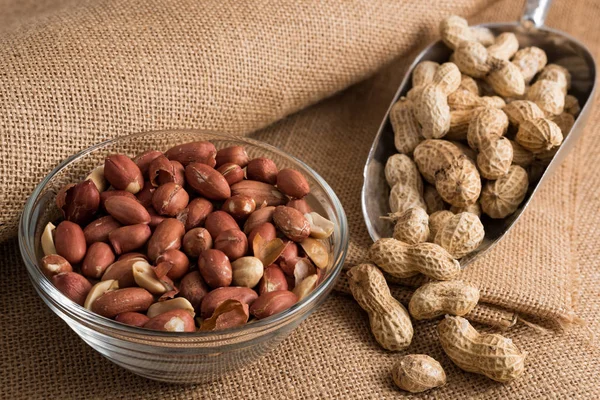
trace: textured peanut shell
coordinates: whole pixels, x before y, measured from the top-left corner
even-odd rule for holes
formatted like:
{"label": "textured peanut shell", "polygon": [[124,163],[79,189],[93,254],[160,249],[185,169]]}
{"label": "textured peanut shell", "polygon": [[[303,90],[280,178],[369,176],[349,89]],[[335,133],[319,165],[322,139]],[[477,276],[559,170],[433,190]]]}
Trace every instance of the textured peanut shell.
{"label": "textured peanut shell", "polygon": [[457,65],[457,66],[461,72],[473,78],[482,78],[491,71],[492,65],[490,62],[487,49],[480,43],[476,41],[462,41],[456,48],[454,52],[451,56],[450,61]]}
{"label": "textured peanut shell", "polygon": [[415,208],[411,208],[402,213],[396,220],[394,228],[393,237],[395,239],[410,244],[415,244],[425,242],[429,236],[429,217],[426,211],[421,208],[417,207]]}
{"label": "textured peanut shell", "polygon": [[451,62],[447,62],[439,66],[439,67],[433,77],[431,84],[433,84],[447,96],[451,93],[457,90],[461,83],[461,74],[458,68],[455,64]]}
{"label": "textured peanut shell", "polygon": [[392,213],[403,212],[410,208],[418,207],[423,209],[427,208],[421,195],[415,187],[413,186],[406,185],[400,182],[393,186],[390,192],[389,201],[390,209]]}
{"label": "textured peanut shell", "polygon": [[526,99],[534,102],[539,106],[541,110],[550,115],[557,115],[563,112],[565,101],[565,96],[560,84],[556,82],[548,80],[537,80],[529,89],[526,95]]}
{"label": "textured peanut shell", "polygon": [[563,136],[561,130],[558,125],[549,119],[543,118],[539,118],[525,121],[520,125],[517,133],[515,139],[521,146],[533,153],[539,153],[543,151],[549,150],[561,144],[563,140]]}
{"label": "textured peanut shell", "polygon": [[429,217],[429,227],[430,235],[428,241],[433,242],[436,235],[438,231],[448,220],[454,216],[454,212],[447,210],[443,210],[432,213]]}
{"label": "textured peanut shell", "polygon": [[[557,124],[561,131],[563,136],[563,141],[568,135],[575,121],[574,116],[566,112],[560,114],[550,118],[553,122]],[[540,163],[544,167],[548,165],[554,156],[560,148],[560,146],[556,146],[549,150],[546,150],[535,154],[534,159]],[[536,171],[536,173],[544,171]]]}
{"label": "textured peanut shell", "polygon": [[510,140],[511,145],[513,150],[513,156],[512,163],[520,166],[524,168],[528,167],[532,163],[534,159],[534,155],[530,151],[525,149],[521,145],[514,141]]}
{"label": "textured peanut shell", "polygon": [[460,207],[475,203],[479,197],[481,190],[481,179],[478,171],[474,163],[463,155],[452,162],[448,168],[438,171],[435,176],[435,186],[438,192],[444,201],[452,205]]}
{"label": "textured peanut shell", "polygon": [[486,81],[498,95],[505,97],[517,97],[523,95],[525,92],[525,80],[518,66],[510,62],[505,62],[502,66],[490,72],[486,77]]}
{"label": "textured peanut shell", "polygon": [[424,139],[421,133],[421,128],[415,116],[410,102],[405,99],[401,99],[393,105],[390,111],[390,120],[394,133],[394,144],[399,153],[411,154],[416,146]]}
{"label": "textured peanut shell", "polygon": [[504,100],[497,96],[484,96],[482,97],[468,90],[458,87],[460,88],[448,96],[448,103],[452,111],[459,110],[464,110],[475,109],[483,107],[499,108],[503,108],[506,104]]}
{"label": "textured peanut shell", "polygon": [[563,138],[566,138],[575,122],[575,119],[572,113],[566,112],[561,113],[561,114],[554,116],[550,118],[553,122],[557,124],[563,134]]}
{"label": "textured peanut shell", "polygon": [[453,161],[462,155],[462,154],[458,147],[452,143],[446,140],[440,140],[430,139],[422,142],[416,147],[413,154],[413,158],[420,172],[427,182],[434,184],[435,182],[435,174],[441,170],[449,167]]}
{"label": "textured peanut shell", "polygon": [[527,172],[521,167],[516,165],[512,165],[507,174],[495,181],[488,181],[483,188],[480,200],[482,211],[492,218],[496,219],[503,218],[515,212],[519,205],[523,200],[526,194],[528,186],[528,179]]}
{"label": "textured peanut shell", "polygon": [[431,319],[447,314],[458,316],[464,316],[473,310],[479,301],[480,294],[479,289],[457,280],[452,281],[438,282],[433,282],[427,283],[417,289],[413,294],[409,303],[409,312],[413,318],[418,320]]}
{"label": "textured peanut shell", "polygon": [[440,64],[436,62],[430,61],[422,61],[415,67],[412,73],[412,86],[414,87],[423,86],[432,82],[434,76]]}
{"label": "textured peanut shell", "polygon": [[470,122],[478,112],[484,109],[481,107],[477,108],[451,111],[451,115],[450,126],[448,131],[444,138],[448,140],[466,140],[467,136],[468,129]]}
{"label": "textured peanut shell", "polygon": [[515,100],[506,105],[503,109],[504,112],[508,117],[510,123],[518,127],[521,123],[527,120],[532,119],[541,118],[545,116],[544,112],[541,110],[537,104],[531,101],[527,100]]}
{"label": "textured peanut shell", "polygon": [[508,60],[518,51],[519,47],[519,43],[515,34],[510,32],[505,32],[496,37],[494,44],[490,45],[487,49],[489,56],[504,60]]}
{"label": "textured peanut shell", "polygon": [[458,276],[461,270],[459,262],[454,259],[447,251],[437,244],[429,243],[421,243],[414,245],[409,245],[392,238],[384,238],[376,241],[369,250],[369,259],[384,271],[397,278],[407,278],[421,273],[431,278],[438,280],[451,280]]}
{"label": "textured peanut shell", "polygon": [[490,96],[482,96],[481,99],[482,103],[483,102],[484,106],[489,107],[495,108],[502,109],[506,106],[506,101],[502,98],[498,96],[492,95]]}
{"label": "textured peanut shell", "polygon": [[499,137],[504,135],[507,130],[509,122],[507,115],[501,110],[494,108],[486,108],[473,117],[469,126],[467,137],[468,143],[471,148],[475,150],[479,150],[481,143],[487,141],[493,137]]}
{"label": "textured peanut shell", "polygon": [[453,15],[441,21],[439,29],[441,37],[444,42],[449,48],[454,49],[463,41],[470,41],[475,40],[467,21],[459,16]]}
{"label": "textured peanut shell", "polygon": [[565,68],[559,65],[555,64],[548,64],[539,74],[537,78],[538,81],[543,80],[547,80],[559,83],[564,93],[566,94],[567,90],[571,88],[571,75],[569,71]]}
{"label": "textured peanut shell", "polygon": [[477,81],[471,77],[465,74],[461,74],[461,81],[458,89],[456,90],[465,90],[472,93],[477,96],[481,95],[480,94],[480,90]]}
{"label": "textured peanut shell", "polygon": [[[425,86],[429,86],[428,85],[424,85],[422,86],[413,87],[407,92],[406,97],[408,101],[413,102],[423,90]],[[412,103],[412,104],[414,108],[414,103]]]}
{"label": "textured peanut shell", "polygon": [[464,207],[460,207],[452,206],[450,209],[451,212],[455,214],[460,214],[458,213],[466,212],[474,214],[478,216],[479,218],[481,215],[481,207],[478,201],[475,203]]}
{"label": "textured peanut shell", "polygon": [[380,270],[372,264],[361,264],[350,269],[347,273],[350,290],[353,296],[360,306],[368,313],[371,330],[377,342],[385,349],[394,351],[406,349],[410,344],[413,336],[413,329],[408,312],[397,300],[392,297],[386,281]]}
{"label": "textured peanut shell", "polygon": [[421,354],[410,354],[402,357],[392,368],[392,378],[397,387],[403,390],[413,393],[419,393],[433,388],[442,386],[446,384],[446,374],[439,362],[427,355]]}
{"label": "textured peanut shell", "polygon": [[414,161],[409,157],[403,154],[396,154],[388,158],[384,172],[387,181],[391,188],[398,183],[415,188],[421,195],[423,191],[423,183],[417,167]]}
{"label": "textured peanut shell", "polygon": [[432,83],[425,86],[419,91],[415,95],[413,103],[413,110],[416,118],[422,128],[421,135],[427,139],[443,137],[449,129],[450,125],[450,109],[447,103],[447,94],[439,87]]}
{"label": "textured peanut shell", "polygon": [[471,91],[461,88],[448,95],[448,104],[453,111],[458,110],[469,110],[475,108],[484,106],[480,96],[476,94]]}
{"label": "textured peanut shell", "polygon": [[578,115],[581,110],[581,108],[578,100],[575,96],[571,95],[567,95],[565,96],[564,107],[564,112],[571,114],[574,118]]}
{"label": "textured peanut shell", "polygon": [[473,111],[479,111],[482,109],[475,109],[471,110],[463,110],[451,111],[451,121],[449,130],[445,137],[446,139],[451,140],[466,140],[467,136],[468,128],[470,122],[474,115]]}
{"label": "textured peanut shell", "polygon": [[475,26],[476,27],[470,27],[471,34],[474,40],[478,41],[478,42],[487,47],[495,43],[496,38],[492,31],[488,28]]}
{"label": "textured peanut shell", "polygon": [[443,247],[453,257],[457,259],[461,258],[477,249],[483,240],[485,234],[483,225],[476,214],[469,212],[463,212],[452,216],[445,221],[437,230],[434,240],[435,243]]}
{"label": "textured peanut shell", "polygon": [[479,334],[466,319],[456,316],[448,316],[437,326],[441,345],[447,355],[457,366],[466,371],[484,375],[493,380],[504,383],[512,381],[520,376],[523,372],[526,353],[520,351],[511,340],[498,334]]}
{"label": "textured peanut shell", "polygon": [[507,173],[512,162],[513,156],[513,148],[509,140],[504,137],[495,137],[481,144],[477,158],[477,166],[482,177],[487,179],[494,180],[499,178]]}
{"label": "textured peanut shell", "polygon": [[431,215],[435,212],[443,210],[447,207],[446,206],[443,200],[435,188],[436,187],[426,184],[424,188],[423,199],[426,205],[427,214]]}
{"label": "textured peanut shell", "polygon": [[529,83],[537,73],[541,71],[547,65],[547,57],[545,52],[541,49],[535,46],[531,46],[518,50],[513,57],[512,62],[519,67],[526,83]]}

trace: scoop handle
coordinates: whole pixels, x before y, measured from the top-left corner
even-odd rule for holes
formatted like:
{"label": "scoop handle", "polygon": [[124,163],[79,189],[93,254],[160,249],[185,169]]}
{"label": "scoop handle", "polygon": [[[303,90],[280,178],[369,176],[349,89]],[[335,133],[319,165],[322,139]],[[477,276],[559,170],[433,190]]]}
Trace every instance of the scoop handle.
{"label": "scoop handle", "polygon": [[543,26],[548,12],[552,2],[552,0],[526,0],[525,6],[523,12],[521,19],[522,23],[530,21],[537,27]]}

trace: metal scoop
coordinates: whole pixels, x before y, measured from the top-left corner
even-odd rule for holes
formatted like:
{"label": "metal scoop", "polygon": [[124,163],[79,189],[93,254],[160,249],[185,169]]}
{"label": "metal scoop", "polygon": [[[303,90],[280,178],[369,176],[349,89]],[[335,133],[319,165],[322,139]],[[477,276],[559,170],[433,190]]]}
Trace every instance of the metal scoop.
{"label": "metal scoop", "polygon": [[[536,184],[531,185],[525,198],[515,213],[503,219],[492,219],[482,214],[482,221],[485,227],[485,239],[478,249],[460,260],[462,266],[467,265],[493,247],[506,234],[519,218],[530,202],[539,187],[562,161],[574,145],[582,132],[589,115],[595,91],[596,69],[594,60],[587,48],[578,41],[565,33],[545,27],[543,25],[551,0],[527,0],[521,21],[514,23],[498,23],[479,25],[490,29],[496,35],[506,32],[513,32],[517,37],[521,47],[536,46],[544,50],[548,57],[548,62],[558,64],[567,68],[572,76],[572,86],[569,92],[579,100],[581,111],[569,133],[539,180]],[[427,60],[443,63],[448,61],[452,51],[440,40],[427,47],[415,60],[403,80],[388,110],[372,145],[364,170],[364,182],[361,196],[363,213],[368,231],[373,240],[392,236],[393,227],[391,222],[379,217],[387,215],[390,211],[388,200],[390,189],[385,179],[384,169],[387,158],[397,152],[394,145],[394,134],[388,117],[392,105],[408,92],[411,87],[412,72],[416,65]]]}

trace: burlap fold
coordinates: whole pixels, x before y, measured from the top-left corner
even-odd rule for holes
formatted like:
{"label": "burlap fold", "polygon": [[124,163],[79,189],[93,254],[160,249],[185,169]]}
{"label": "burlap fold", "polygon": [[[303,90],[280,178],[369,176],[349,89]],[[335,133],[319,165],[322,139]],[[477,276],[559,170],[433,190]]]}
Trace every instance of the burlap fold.
{"label": "burlap fold", "polygon": [[4,178],[0,183],[0,241],[15,234],[19,213],[27,196],[37,182],[61,160],[90,145],[113,137],[142,131],[175,128],[204,128],[239,134],[252,132],[365,78],[398,55],[429,39],[439,20],[449,13],[468,14],[488,4],[490,0],[464,0],[448,3],[422,2],[417,5],[391,0],[373,2],[353,1],[317,1],[249,2],[213,0],[206,1],[88,0],[64,5],[29,18],[0,35],[0,139],[3,145],[0,166]]}
{"label": "burlap fold", "polygon": [[[349,297],[334,295],[277,349],[253,365],[211,385],[178,387],[149,382],[108,363],[85,344],[40,301],[29,282],[13,236],[22,204],[35,185],[60,160],[98,141],[135,132],[174,128],[208,128],[250,135],[275,145],[309,163],[333,186],[347,212],[352,236],[347,266],[364,261],[370,242],[362,220],[359,197],[363,167],[371,141],[408,64],[420,48],[436,37],[437,22],[450,12],[472,17],[471,22],[517,20],[523,1],[460,0],[456,1],[329,1],[281,2],[187,1],[159,2],[77,1],[17,2],[0,18],[0,177],[0,249],[6,261],[0,276],[1,398],[399,398],[387,373],[399,356],[380,349],[372,338],[363,312]],[[449,379],[448,385],[422,397],[427,398],[596,398],[600,390],[600,352],[590,344],[590,333],[600,330],[599,247],[594,235],[599,225],[600,179],[591,166],[597,164],[600,140],[594,135],[600,114],[595,112],[583,141],[538,194],[518,225],[496,249],[466,270],[462,277],[482,289],[482,302],[470,318],[487,325],[509,329],[506,334],[529,353],[525,376],[510,385],[499,385],[482,377],[462,372],[445,357],[437,340],[436,321],[415,323],[415,339],[408,352],[429,354],[442,362]],[[550,13],[550,23],[594,45],[593,53],[599,55],[600,33],[593,23],[600,15],[594,0],[573,3],[558,0]],[[561,336],[541,333],[515,321],[520,317],[572,322],[575,304],[589,331],[576,329]],[[395,296],[406,302],[414,280],[392,289]],[[378,75],[341,93],[336,93],[385,67]],[[273,124],[277,120],[306,107],[302,111]],[[317,105],[307,106],[332,95]],[[343,278],[337,288],[344,290]]]}

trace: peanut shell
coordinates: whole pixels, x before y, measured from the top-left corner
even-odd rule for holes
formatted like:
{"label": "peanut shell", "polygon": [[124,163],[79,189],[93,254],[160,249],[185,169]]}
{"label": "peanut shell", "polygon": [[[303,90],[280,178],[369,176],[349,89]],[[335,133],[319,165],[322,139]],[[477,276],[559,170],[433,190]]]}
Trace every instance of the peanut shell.
{"label": "peanut shell", "polygon": [[537,104],[531,101],[527,100],[515,100],[506,105],[503,109],[504,113],[506,114],[511,124],[512,124],[518,127],[520,124],[527,120],[541,118],[545,116],[543,111],[539,108]]}
{"label": "peanut shell", "polygon": [[477,215],[479,218],[481,215],[481,208],[479,202],[463,207],[458,207],[454,206],[450,207],[450,211],[455,214],[458,214],[464,212],[468,212]]}
{"label": "peanut shell", "polygon": [[580,113],[581,109],[579,102],[579,101],[575,96],[571,95],[566,95],[565,98],[564,111],[569,114],[575,117]]}
{"label": "peanut shell", "polygon": [[416,244],[426,241],[429,235],[429,218],[427,212],[423,209],[418,207],[416,208],[411,208],[400,214],[396,220],[393,235],[394,239],[410,244]]}
{"label": "peanut shell", "polygon": [[465,19],[455,15],[452,15],[441,21],[439,28],[442,39],[446,45],[452,49],[455,49],[461,42],[474,40],[472,32]]}
{"label": "peanut shell", "polygon": [[457,158],[448,168],[437,172],[435,176],[436,180],[435,185],[438,192],[444,201],[455,206],[466,206],[477,201],[481,191],[481,179],[476,167],[471,160],[464,156]]}
{"label": "peanut shell", "polygon": [[470,147],[475,150],[479,150],[482,143],[494,137],[498,137],[502,136],[506,133],[509,123],[507,115],[501,110],[494,108],[486,108],[473,117],[469,125],[467,136],[468,142]]}
{"label": "peanut shell", "polygon": [[465,74],[461,74],[461,81],[459,87],[457,91],[462,90],[460,89],[465,90],[477,96],[481,95],[480,94],[480,91],[479,86],[476,80],[469,76]]}
{"label": "peanut shell", "polygon": [[473,310],[479,301],[480,292],[476,287],[470,286],[461,281],[447,281],[443,282],[433,282],[427,283],[417,289],[413,294],[409,303],[409,311],[412,317],[418,320],[437,318],[442,315],[447,314],[458,316],[464,316]]}
{"label": "peanut shell", "polygon": [[435,243],[443,247],[454,258],[458,259],[476,250],[482,242],[485,234],[483,225],[476,214],[469,212],[461,212],[447,219],[437,230],[434,240]]}
{"label": "peanut shell", "polygon": [[539,119],[525,120],[520,126],[515,138],[516,142],[526,149],[534,153],[539,153],[543,151],[549,150],[561,144],[563,140],[563,135],[558,125],[549,119],[543,118],[537,118]]}
{"label": "peanut shell", "polygon": [[538,81],[545,80],[552,81],[558,83],[564,93],[566,94],[567,90],[571,88],[571,75],[569,71],[564,67],[556,64],[548,64],[539,74],[537,78]]}
{"label": "peanut shell", "polygon": [[450,60],[455,63],[461,72],[473,78],[482,78],[488,74],[492,67],[492,64],[490,63],[488,53],[485,47],[480,43],[476,41],[463,41],[457,46],[455,51],[451,56]]}
{"label": "peanut shell", "polygon": [[442,210],[432,213],[429,217],[429,232],[430,232],[428,240],[429,242],[433,242],[436,235],[438,231],[450,218],[454,216],[454,212],[447,210]]}
{"label": "peanut shell", "polygon": [[515,212],[527,193],[528,183],[528,178],[527,173],[521,166],[512,165],[507,174],[495,181],[490,181],[486,183],[482,191],[480,200],[482,211],[492,218],[496,219],[503,218]]}
{"label": "peanut shell", "polygon": [[535,102],[539,107],[543,111],[548,115],[557,115],[563,112],[565,103],[565,94],[562,87],[559,83],[549,80],[539,80],[532,85],[527,92],[526,99]]}
{"label": "peanut shell", "polygon": [[405,308],[391,295],[390,290],[382,273],[378,268],[371,264],[361,264],[350,269],[347,273],[351,293],[360,306],[368,313],[371,330],[377,342],[385,349],[395,351],[402,350],[408,347],[411,343],[414,331],[409,315]]}
{"label": "peanut shell", "polygon": [[412,354],[404,356],[392,367],[392,378],[394,382],[399,388],[412,393],[419,393],[437,387],[442,386],[446,384],[446,375],[440,363],[428,355],[420,354]]}
{"label": "peanut shell", "polygon": [[462,79],[461,74],[458,68],[453,62],[447,62],[441,65],[440,65],[433,77],[431,84],[435,86],[440,90],[447,96],[451,93],[457,90],[461,83]]}
{"label": "peanut shell", "polygon": [[444,210],[446,207],[446,205],[434,186],[426,184],[424,190],[423,199],[426,205],[426,210],[429,215],[433,214],[434,212]]}
{"label": "peanut shell", "polygon": [[391,188],[398,183],[402,183],[403,185],[413,187],[421,194],[423,193],[423,182],[416,165],[409,156],[402,154],[394,154],[393,156],[389,157],[386,163],[384,171],[386,180]]}
{"label": "peanut shell", "polygon": [[519,67],[526,83],[529,83],[537,73],[541,71],[547,65],[547,57],[545,52],[541,49],[535,46],[531,46],[518,50],[513,57],[512,62]]}
{"label": "peanut shell", "polygon": [[449,280],[453,279],[460,273],[461,269],[459,262],[454,259],[447,251],[437,244],[429,243],[421,243],[414,245],[410,245],[391,238],[377,240],[372,246],[369,251],[369,258],[384,271],[397,278],[407,278],[421,273],[431,278],[439,280]]}
{"label": "peanut shell", "polygon": [[415,97],[413,103],[413,108],[415,116],[422,128],[421,134],[428,139],[443,137],[448,131],[450,126],[450,109],[447,103],[447,93],[445,93],[442,86],[438,87],[432,83],[425,86]]}
{"label": "peanut shell", "polygon": [[520,166],[524,168],[528,167],[532,163],[534,159],[534,155],[530,151],[525,149],[521,145],[511,139],[510,141],[513,151],[513,156],[512,163]]}
{"label": "peanut shell", "polygon": [[392,187],[389,198],[389,203],[392,213],[403,212],[409,208],[418,207],[425,209],[426,205],[417,189],[411,186],[405,185],[400,182]]}
{"label": "peanut shell", "polygon": [[511,32],[504,32],[495,38],[495,42],[486,49],[490,57],[494,57],[499,59],[508,60],[518,51],[519,47],[519,43],[515,34]]}
{"label": "peanut shell", "polygon": [[435,174],[440,170],[448,168],[452,162],[463,154],[458,147],[452,143],[446,140],[430,140],[422,141],[415,149],[413,159],[424,179],[431,184],[435,184]]}
{"label": "peanut shell", "polygon": [[434,76],[440,64],[436,62],[430,61],[422,61],[413,69],[412,76],[412,83],[413,87],[423,86],[432,82]]}
{"label": "peanut shell", "polygon": [[481,374],[499,382],[509,382],[519,377],[523,373],[526,354],[520,351],[511,340],[497,334],[481,334],[474,329],[465,318],[455,316],[448,316],[437,326],[441,345],[447,355],[457,366],[466,371]]}
{"label": "peanut shell", "polygon": [[424,139],[421,133],[421,128],[414,114],[411,102],[405,99],[401,99],[392,106],[389,116],[394,133],[394,143],[398,152],[405,154],[412,154],[416,146]]}
{"label": "peanut shell", "polygon": [[561,114],[554,116],[550,118],[552,121],[558,125],[563,135],[563,138],[566,138],[569,133],[575,122],[575,119],[572,113],[566,112],[561,113]]}
{"label": "peanut shell", "polygon": [[477,158],[477,166],[482,177],[491,180],[497,179],[507,173],[512,162],[513,158],[513,148],[509,140],[504,137],[494,137],[480,145],[479,152]]}
{"label": "peanut shell", "polygon": [[473,36],[473,40],[475,40],[487,47],[495,43],[496,38],[494,34],[490,29],[483,27],[478,26],[470,27],[471,35]]}
{"label": "peanut shell", "polygon": [[525,80],[518,66],[510,62],[506,61],[501,64],[500,67],[491,71],[486,77],[486,81],[498,95],[505,97],[517,97],[523,95],[525,92]]}

